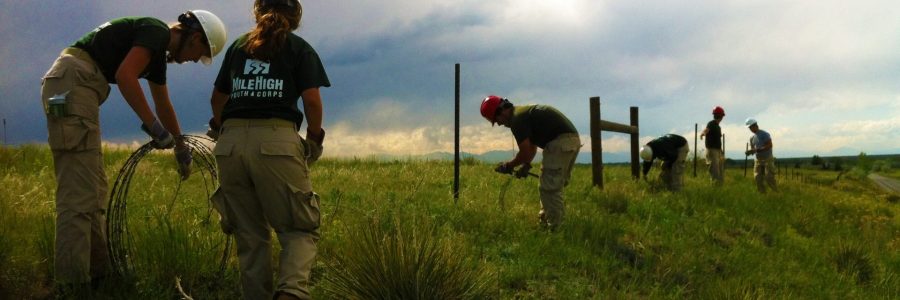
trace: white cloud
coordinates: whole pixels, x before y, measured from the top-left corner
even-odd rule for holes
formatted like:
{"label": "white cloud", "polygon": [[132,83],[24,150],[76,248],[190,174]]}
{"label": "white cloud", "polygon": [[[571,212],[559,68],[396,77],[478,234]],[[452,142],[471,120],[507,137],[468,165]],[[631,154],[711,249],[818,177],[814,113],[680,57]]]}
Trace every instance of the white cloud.
{"label": "white cloud", "polygon": [[[636,1],[540,0],[456,1],[364,0],[304,2],[305,14],[299,34],[312,43],[322,58],[334,87],[324,90],[329,143],[335,143],[325,154],[353,156],[374,153],[415,154],[452,150],[452,63],[462,63],[463,151],[476,152],[516,148],[507,129],[487,127],[472,104],[487,93],[501,94],[522,103],[551,104],[565,113],[585,134],[588,127],[587,97],[600,96],[603,100],[603,117],[618,122],[627,121],[627,106],[640,107],[641,133],[648,138],[670,132],[693,136],[693,124],[706,125],[711,107],[722,104],[728,113],[722,126],[728,149],[740,150],[751,133],[741,124],[746,117],[756,117],[777,141],[776,151],[800,154],[852,147],[898,149],[896,117],[900,114],[900,72],[900,38],[900,7],[893,1],[820,1],[736,0]],[[64,18],[74,6],[10,2],[18,16],[0,12],[0,34],[15,46],[0,49],[0,57],[31,57],[45,61],[15,77],[0,78],[0,108],[16,117],[27,109],[29,119],[42,120],[35,102],[12,99],[37,99],[37,79],[59,51],[49,43],[67,35],[69,41],[107,18],[125,15],[152,15],[171,22],[183,9],[200,8],[216,12],[227,24],[230,39],[251,28],[250,1],[194,1],[190,3],[165,0],[153,2],[78,2],[92,8],[89,21]],[[170,93],[175,98],[193,98],[197,86],[209,86],[210,82],[195,82],[215,72],[208,69],[171,67]],[[29,125],[10,129],[14,140],[40,139],[45,130]],[[627,135],[604,134],[605,149],[618,152],[628,150]],[[7,28],[52,34],[54,38],[15,43],[22,36]],[[203,109],[202,120],[183,119],[181,124],[206,124],[206,105],[181,105],[178,113],[183,118],[187,109]],[[134,113],[123,109],[112,111],[107,103],[103,111],[105,117]],[[0,60],[3,69],[17,68],[15,59]],[[104,133],[123,133],[112,124],[104,124]],[[115,93],[108,102],[122,102]],[[21,83],[32,82],[32,88],[21,88]],[[46,21],[25,24],[34,18]]]}

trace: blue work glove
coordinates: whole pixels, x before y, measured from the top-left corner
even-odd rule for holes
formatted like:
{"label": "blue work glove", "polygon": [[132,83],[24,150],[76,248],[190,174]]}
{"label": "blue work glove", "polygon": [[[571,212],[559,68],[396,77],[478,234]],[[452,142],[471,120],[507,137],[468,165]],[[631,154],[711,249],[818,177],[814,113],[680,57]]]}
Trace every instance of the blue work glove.
{"label": "blue work glove", "polygon": [[525,164],[519,168],[515,173],[515,177],[520,179],[527,178],[529,175],[530,169],[533,167],[529,164]]}
{"label": "blue work glove", "polygon": [[493,170],[496,172],[503,174],[513,174],[513,168],[508,165],[508,164],[504,162],[505,163],[501,163]]}
{"label": "blue work glove", "polygon": [[192,149],[186,144],[183,137],[179,137],[176,142],[174,148],[175,158],[178,165],[178,171],[180,175],[182,180],[186,180],[191,174],[192,153]]}
{"label": "blue work glove", "polygon": [[144,124],[141,125],[141,129],[150,136],[153,140],[150,145],[156,149],[168,149],[173,147],[175,143],[173,136],[165,129],[158,119],[155,119],[153,124],[148,127]]}

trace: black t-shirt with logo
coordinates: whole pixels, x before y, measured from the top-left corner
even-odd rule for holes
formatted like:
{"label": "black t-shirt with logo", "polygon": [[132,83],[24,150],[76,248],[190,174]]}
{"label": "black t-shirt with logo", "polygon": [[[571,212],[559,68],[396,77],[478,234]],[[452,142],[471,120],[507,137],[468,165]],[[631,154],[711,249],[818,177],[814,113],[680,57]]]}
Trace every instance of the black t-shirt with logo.
{"label": "black t-shirt with logo", "polygon": [[222,66],[215,82],[216,91],[230,95],[222,114],[222,121],[231,118],[247,118],[251,119],[278,118],[295,122],[299,125],[303,119],[303,115],[298,108],[297,101],[304,90],[311,88],[326,87],[330,86],[324,67],[317,53],[305,40],[294,34],[290,34],[278,55],[269,62],[252,59],[243,48],[248,39],[248,34],[243,34],[228,49]]}
{"label": "black t-shirt with logo", "polygon": [[151,60],[141,74],[140,77],[161,85],[166,84],[166,53],[170,37],[169,27],[163,21],[150,17],[124,17],[111,20],[101,25],[83,36],[71,46],[85,50],[98,65],[101,71],[109,83],[116,83],[115,74],[128,53],[133,47],[139,46],[149,49],[151,53]]}

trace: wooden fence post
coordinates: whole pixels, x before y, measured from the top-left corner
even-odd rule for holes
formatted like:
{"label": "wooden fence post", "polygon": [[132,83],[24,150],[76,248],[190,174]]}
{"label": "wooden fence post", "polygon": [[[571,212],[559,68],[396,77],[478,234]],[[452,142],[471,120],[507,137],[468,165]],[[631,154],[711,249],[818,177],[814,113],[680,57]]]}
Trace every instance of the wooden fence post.
{"label": "wooden fence post", "polygon": [[593,185],[603,189],[603,173],[602,148],[600,122],[600,97],[590,97],[590,122],[591,140]]}
{"label": "wooden fence post", "polygon": [[641,171],[639,157],[639,114],[638,107],[631,106],[630,109],[630,124],[633,130],[631,133],[631,160],[632,176],[634,180],[639,180],[641,176]]}
{"label": "wooden fence post", "polygon": [[602,147],[601,132],[605,130],[629,134],[631,135],[630,147],[631,153],[631,166],[632,176],[635,180],[639,180],[641,175],[639,156],[639,112],[638,107],[630,107],[630,125],[626,125],[602,120],[600,109],[600,97],[590,97],[590,116],[592,163],[593,184],[603,189],[603,170]]}

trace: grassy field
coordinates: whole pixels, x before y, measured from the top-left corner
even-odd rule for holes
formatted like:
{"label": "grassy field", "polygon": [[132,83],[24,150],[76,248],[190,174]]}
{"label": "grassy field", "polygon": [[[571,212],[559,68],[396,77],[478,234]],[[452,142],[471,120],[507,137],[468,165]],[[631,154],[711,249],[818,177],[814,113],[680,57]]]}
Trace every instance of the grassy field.
{"label": "grassy field", "polygon": [[[571,299],[645,298],[752,299],[794,298],[831,299],[900,299],[900,203],[891,202],[866,183],[847,178],[835,181],[837,173],[806,171],[818,181],[811,183],[784,175],[779,177],[780,193],[757,194],[750,174],[743,178],[743,169],[728,169],[725,187],[713,188],[702,170],[697,178],[687,175],[684,192],[664,192],[645,182],[631,180],[628,167],[606,167],[605,190],[591,187],[590,166],[577,166],[566,192],[567,210],[565,224],[554,233],[541,229],[537,223],[539,200],[536,179],[519,180],[493,173],[491,165],[468,161],[461,169],[461,193],[458,202],[452,198],[452,164],[447,162],[406,161],[324,160],[313,166],[313,185],[322,196],[323,221],[318,262],[313,271],[313,294],[321,298],[341,298],[353,291],[379,296],[410,288],[406,282],[427,283],[416,287],[430,290],[429,298]],[[163,299],[178,298],[177,279],[185,293],[197,299],[229,299],[239,296],[236,259],[232,252],[224,273],[217,272],[226,242],[210,209],[202,176],[195,176],[178,186],[171,154],[155,153],[145,159],[137,170],[128,201],[128,226],[135,249],[132,254],[135,271],[134,280],[99,288],[96,298]],[[55,180],[49,150],[40,146],[0,148],[0,255],[0,299],[51,299]],[[130,151],[106,151],[107,174],[112,182]],[[450,282],[468,288],[469,294],[451,294]],[[432,268],[425,272],[408,267],[424,261]],[[408,250],[426,259],[412,261]],[[367,283],[367,275],[381,280]]]}

